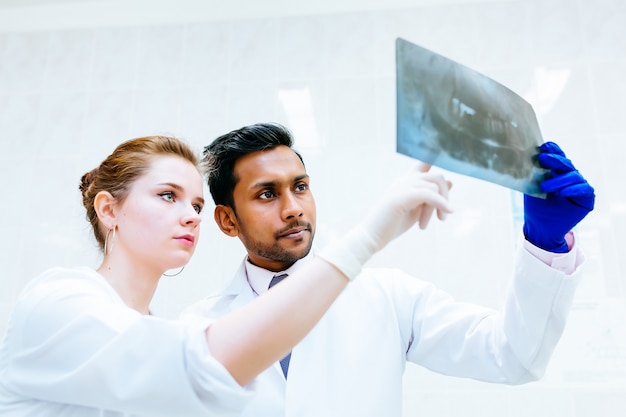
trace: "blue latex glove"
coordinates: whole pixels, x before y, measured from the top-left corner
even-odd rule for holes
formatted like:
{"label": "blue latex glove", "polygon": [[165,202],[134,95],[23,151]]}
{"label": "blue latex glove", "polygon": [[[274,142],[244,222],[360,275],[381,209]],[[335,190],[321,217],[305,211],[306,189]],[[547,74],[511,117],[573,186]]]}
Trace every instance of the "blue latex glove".
{"label": "blue latex glove", "polygon": [[540,166],[550,170],[540,185],[540,190],[548,194],[545,199],[535,197],[527,195],[524,196],[524,222],[523,231],[526,238],[529,242],[538,247],[551,252],[564,253],[570,251],[565,240],[565,235],[575,227],[587,214],[593,210],[595,198],[594,190],[585,179],[575,168],[558,145],[552,142],[547,142],[538,147],[539,153],[537,157]]}

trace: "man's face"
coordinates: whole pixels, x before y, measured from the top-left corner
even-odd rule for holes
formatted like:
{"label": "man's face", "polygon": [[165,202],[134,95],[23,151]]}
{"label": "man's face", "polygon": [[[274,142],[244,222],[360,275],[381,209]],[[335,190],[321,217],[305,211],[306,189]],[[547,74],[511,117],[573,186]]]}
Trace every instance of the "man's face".
{"label": "man's face", "polygon": [[234,199],[236,214],[234,221],[237,234],[246,248],[251,262],[256,265],[272,271],[282,271],[310,252],[315,229],[315,219],[316,211],[314,199],[309,187],[309,178],[300,159],[293,150],[285,146],[280,146],[271,150],[255,152],[240,158],[236,163],[234,169],[235,175],[239,180],[234,190]]}

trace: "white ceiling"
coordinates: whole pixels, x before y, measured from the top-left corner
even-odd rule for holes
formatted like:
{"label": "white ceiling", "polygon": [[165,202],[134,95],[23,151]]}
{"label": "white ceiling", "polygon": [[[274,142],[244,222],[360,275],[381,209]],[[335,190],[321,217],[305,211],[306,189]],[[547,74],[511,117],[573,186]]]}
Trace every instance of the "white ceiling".
{"label": "white ceiling", "polygon": [[312,1],[294,0],[0,0],[0,32],[116,26],[162,24],[206,21],[337,13],[373,10],[384,10],[432,5],[512,1],[510,0],[316,0]]}

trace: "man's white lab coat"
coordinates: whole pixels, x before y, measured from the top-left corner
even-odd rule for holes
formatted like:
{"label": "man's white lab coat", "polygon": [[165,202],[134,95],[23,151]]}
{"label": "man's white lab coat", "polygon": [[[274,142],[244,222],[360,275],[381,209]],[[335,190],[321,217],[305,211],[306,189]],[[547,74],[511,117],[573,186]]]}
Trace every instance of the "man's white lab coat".
{"label": "man's white lab coat", "polygon": [[[277,363],[257,378],[254,397],[242,413],[242,417],[341,417],[350,416],[393,417],[402,415],[402,378],[406,363],[410,361],[442,374],[508,384],[524,383],[541,377],[563,330],[579,277],[579,270],[570,276],[549,267],[525,251],[521,249],[513,280],[502,310],[498,311],[471,304],[455,302],[452,298],[429,283],[393,269],[366,269],[349,285],[314,329],[293,349],[287,384]],[[243,263],[233,280],[221,293],[196,304],[183,313],[183,317],[203,316],[213,318],[229,313],[252,300],[254,295],[246,279],[245,267]]]}

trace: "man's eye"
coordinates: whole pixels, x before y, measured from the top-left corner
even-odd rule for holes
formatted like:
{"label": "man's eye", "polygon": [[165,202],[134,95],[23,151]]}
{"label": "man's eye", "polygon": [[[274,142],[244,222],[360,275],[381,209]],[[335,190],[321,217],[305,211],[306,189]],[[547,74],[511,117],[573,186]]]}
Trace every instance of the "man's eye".
{"label": "man's eye", "polygon": [[274,193],[270,191],[263,191],[259,196],[259,198],[264,199],[269,199],[273,197],[274,197]]}
{"label": "man's eye", "polygon": [[159,194],[162,198],[168,201],[174,202],[175,200],[175,196],[173,192],[164,192]]}
{"label": "man's eye", "polygon": [[308,184],[304,183],[296,185],[296,190],[299,191],[306,191],[308,188]]}

